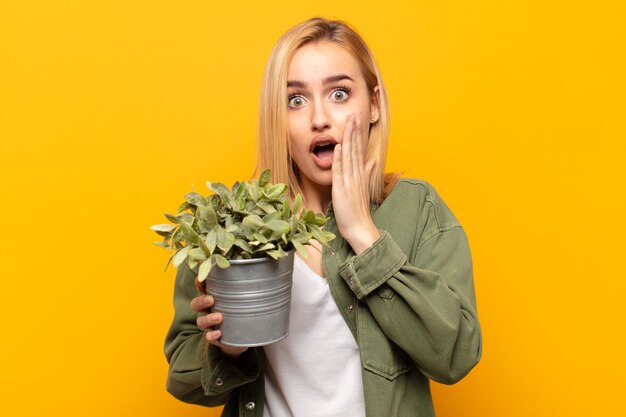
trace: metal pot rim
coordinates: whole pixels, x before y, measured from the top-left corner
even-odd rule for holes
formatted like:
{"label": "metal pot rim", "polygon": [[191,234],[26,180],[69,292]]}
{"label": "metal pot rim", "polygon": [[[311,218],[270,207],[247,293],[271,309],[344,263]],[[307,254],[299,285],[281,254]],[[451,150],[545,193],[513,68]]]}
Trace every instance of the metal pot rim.
{"label": "metal pot rim", "polygon": [[288,255],[281,258],[275,259],[269,256],[259,258],[243,259],[230,259],[228,260],[231,265],[251,264],[258,263],[274,261],[279,261],[284,258],[287,258],[295,252],[295,248],[294,248],[286,252]]}

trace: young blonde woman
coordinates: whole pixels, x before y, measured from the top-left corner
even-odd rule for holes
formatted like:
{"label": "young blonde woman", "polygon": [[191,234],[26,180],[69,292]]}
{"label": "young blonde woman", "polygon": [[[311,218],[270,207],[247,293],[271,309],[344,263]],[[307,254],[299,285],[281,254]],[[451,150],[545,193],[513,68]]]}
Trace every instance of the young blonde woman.
{"label": "young blonde woman", "polygon": [[194,282],[196,274],[183,264],[178,270],[174,301],[175,316],[164,346],[170,368],[166,389],[182,401],[209,406],[225,405],[222,416],[298,417],[303,416],[432,417],[434,413],[428,380],[451,384],[463,378],[479,361],[481,354],[481,333],[476,311],[471,259],[466,235],[454,216],[428,182],[402,178],[384,173],[389,126],[388,104],[383,81],[372,54],[360,36],[344,22],[315,18],[293,27],[278,40],[267,62],[260,100],[259,139],[259,169],[272,168],[274,182],[287,182],[293,193],[302,192],[307,208],[326,213],[330,218],[325,228],[337,235],[330,248],[310,252],[308,259],[295,258],[290,333],[286,339],[269,346],[245,349],[220,345],[220,332],[214,328],[224,320],[219,313],[212,313],[213,297],[198,292]]}

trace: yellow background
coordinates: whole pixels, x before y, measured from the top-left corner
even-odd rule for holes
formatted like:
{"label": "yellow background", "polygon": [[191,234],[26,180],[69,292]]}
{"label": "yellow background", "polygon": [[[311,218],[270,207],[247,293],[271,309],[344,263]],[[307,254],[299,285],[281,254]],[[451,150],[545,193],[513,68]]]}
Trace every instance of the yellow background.
{"label": "yellow background", "polygon": [[164,222],[163,211],[174,211],[192,184],[203,191],[205,180],[226,182],[248,178],[254,169],[257,100],[264,63],[275,40],[290,26],[315,15],[348,20],[360,31],[377,56],[389,91],[393,123],[388,168],[431,181],[467,229],[473,253],[479,312],[484,334],[483,360],[466,379],[451,387],[432,384],[438,416],[624,416],[624,292],[626,120],[626,3],[622,1],[383,1],[254,2],[168,1],[60,1],[0,0],[0,76],[1,270],[1,416],[211,416],[218,411],[180,403],[165,392],[166,364],[161,345],[172,316],[173,269],[163,272],[168,253],[150,243],[157,237],[148,226]]}

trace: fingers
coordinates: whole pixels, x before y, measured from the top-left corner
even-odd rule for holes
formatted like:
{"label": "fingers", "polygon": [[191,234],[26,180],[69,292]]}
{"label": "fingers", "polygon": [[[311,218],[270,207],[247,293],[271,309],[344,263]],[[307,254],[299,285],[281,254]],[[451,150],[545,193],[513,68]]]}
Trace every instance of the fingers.
{"label": "fingers", "polygon": [[219,330],[212,330],[206,332],[205,337],[208,342],[217,346],[220,346],[219,339],[221,336],[221,331]]}
{"label": "fingers", "polygon": [[332,174],[332,180],[333,186],[341,187],[343,183],[343,173],[341,161],[342,161],[342,148],[341,144],[337,144],[334,149],[333,157]]}
{"label": "fingers", "polygon": [[197,276],[196,277],[194,281],[195,285],[195,286],[199,293],[207,294],[206,288],[203,282],[200,282]]}
{"label": "fingers", "polygon": [[352,114],[347,117],[341,144],[336,145],[333,157],[333,184],[339,188],[348,187],[356,181],[364,185],[369,184],[370,175],[373,169],[373,161],[369,161],[365,162],[366,148],[365,140],[362,131],[362,119]]}
{"label": "fingers", "polygon": [[192,299],[191,303],[191,307],[193,311],[200,312],[209,312],[211,307],[213,306],[215,302],[213,297],[210,295],[202,295]]}
{"label": "fingers", "polygon": [[354,118],[354,114],[348,117],[344,131],[344,135],[343,140],[341,146],[342,165],[342,169],[344,184],[350,184],[351,178],[353,174],[353,161],[353,151],[353,147],[354,123],[353,125]]}
{"label": "fingers", "polygon": [[219,340],[221,337],[221,330],[214,330],[209,330],[205,333],[205,337],[208,343],[212,344],[220,348],[225,356],[231,360],[235,360],[244,352],[249,348],[243,347],[227,346],[220,343]]}
{"label": "fingers", "polygon": [[193,310],[200,313],[207,313],[198,316],[196,320],[197,327],[202,330],[206,330],[221,323],[223,318],[221,313],[214,313],[210,311],[215,302],[213,297],[209,295],[203,295],[192,299],[191,304],[192,311]]}
{"label": "fingers", "polygon": [[223,317],[221,313],[208,313],[210,314],[202,315],[198,316],[196,320],[197,327],[202,330],[207,330],[222,323]]}
{"label": "fingers", "polygon": [[196,319],[196,323],[198,328],[203,331],[206,331],[204,336],[208,343],[218,346],[227,357],[235,359],[242,353],[248,349],[245,348],[225,346],[220,343],[221,331],[215,328],[223,322],[223,315],[218,312],[210,312],[215,302],[214,298],[209,295],[201,295],[191,300],[191,307],[194,311],[208,314],[201,314]]}
{"label": "fingers", "polygon": [[353,149],[354,149],[352,158],[353,162],[353,174],[355,178],[362,178],[363,174],[363,155],[362,148],[363,150],[362,135],[362,126],[361,117],[356,117],[353,123],[354,131],[353,135],[354,143]]}

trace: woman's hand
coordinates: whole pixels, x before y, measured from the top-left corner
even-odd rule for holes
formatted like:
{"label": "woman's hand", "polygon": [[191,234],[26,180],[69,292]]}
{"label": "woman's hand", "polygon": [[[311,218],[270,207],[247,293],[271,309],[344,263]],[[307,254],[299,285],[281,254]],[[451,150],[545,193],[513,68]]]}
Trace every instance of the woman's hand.
{"label": "woman's hand", "polygon": [[191,300],[191,306],[192,310],[204,314],[199,316],[196,320],[197,325],[200,330],[206,331],[205,336],[208,342],[216,346],[220,347],[225,356],[231,360],[235,360],[248,348],[225,346],[218,342],[221,335],[221,331],[213,328],[223,322],[223,317],[221,313],[214,313],[210,310],[214,304],[214,298],[206,293],[204,286],[196,278],[195,283],[198,290],[203,294]]}
{"label": "woman's hand", "polygon": [[366,147],[364,143],[361,117],[352,115],[348,117],[344,131],[342,143],[335,147],[333,158],[332,173],[332,195],[333,209],[339,231],[342,236],[350,245],[357,255],[369,247],[379,238],[380,234],[371,217],[370,210],[370,198],[369,187],[371,175],[374,165],[374,160],[364,161]]}

